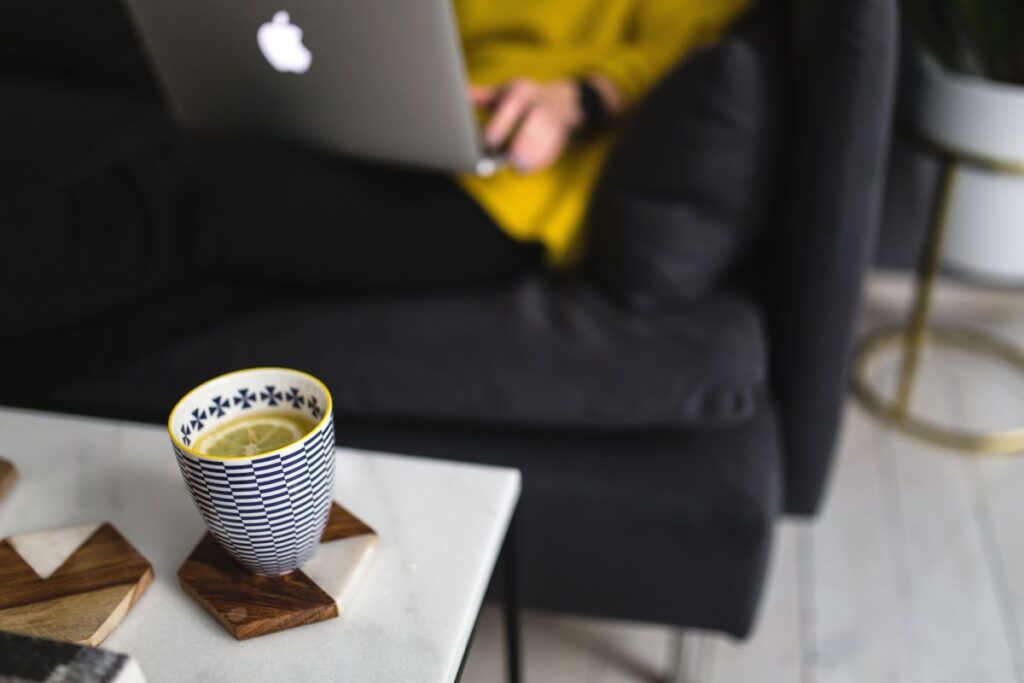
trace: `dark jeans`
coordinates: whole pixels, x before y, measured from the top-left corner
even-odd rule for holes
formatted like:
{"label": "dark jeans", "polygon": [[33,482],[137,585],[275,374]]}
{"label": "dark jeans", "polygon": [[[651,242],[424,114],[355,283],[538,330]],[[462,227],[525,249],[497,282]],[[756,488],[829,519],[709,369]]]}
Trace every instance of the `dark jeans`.
{"label": "dark jeans", "polygon": [[205,144],[193,145],[194,180],[195,222],[202,253],[196,262],[209,277],[246,278],[272,272],[297,284],[333,293],[373,293],[477,285],[506,280],[539,263],[540,247],[513,240],[446,174],[370,164],[268,144],[243,145]]}
{"label": "dark jeans", "polygon": [[153,140],[136,153],[96,164],[96,168],[10,192],[0,200],[7,254],[12,257],[0,276],[7,321],[0,328],[16,334],[73,322],[197,281],[244,283],[260,288],[334,295],[361,294],[489,284],[506,280],[540,264],[541,247],[512,240],[447,175],[367,164],[271,143],[227,143],[188,138],[169,129],[147,134]]}
{"label": "dark jeans", "polygon": [[[194,284],[229,282],[282,292],[287,289],[334,296],[378,294],[503,283],[542,263],[541,247],[512,240],[445,174],[374,165],[267,141],[229,142],[194,138],[177,132],[148,98],[119,103],[99,89],[2,83],[0,93],[19,109],[1,130],[10,158],[23,160],[20,168],[0,168],[0,218],[10,259],[0,271],[0,340],[73,324]],[[624,304],[660,307],[678,298],[693,298],[692,271],[703,272],[706,259],[701,244],[725,244],[721,205],[703,206],[708,235],[679,228],[676,198],[692,196],[693,177],[707,175],[687,157],[706,130],[684,116],[692,108],[716,122],[694,91],[704,71],[712,82],[720,73],[705,68],[693,76],[677,68],[641,106],[616,149],[597,197],[592,244],[586,249],[584,273]],[[755,196],[727,178],[700,182],[699,199],[724,193]],[[677,252],[694,255],[692,268],[679,268],[689,262]],[[639,197],[640,221],[631,208]],[[21,178],[33,178],[12,192]]]}

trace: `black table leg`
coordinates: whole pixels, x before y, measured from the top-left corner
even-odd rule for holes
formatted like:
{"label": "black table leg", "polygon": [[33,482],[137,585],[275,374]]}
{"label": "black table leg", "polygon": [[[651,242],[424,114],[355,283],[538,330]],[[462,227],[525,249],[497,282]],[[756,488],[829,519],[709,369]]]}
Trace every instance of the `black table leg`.
{"label": "black table leg", "polygon": [[[518,589],[518,572],[516,554],[516,519],[513,515],[498,560],[499,570],[502,578],[503,610],[505,624],[508,683],[521,683],[520,608]],[[479,614],[462,657],[456,678],[457,682],[461,680],[479,620]]]}
{"label": "black table leg", "polygon": [[462,657],[458,671],[455,679],[456,683],[461,681],[468,658],[469,653],[470,653],[479,623],[479,614],[476,622],[475,622]]}
{"label": "black table leg", "polygon": [[516,516],[512,516],[501,553],[501,561],[503,577],[503,602],[506,637],[506,650],[508,669],[508,683],[521,683],[521,637],[517,553],[517,531]]}

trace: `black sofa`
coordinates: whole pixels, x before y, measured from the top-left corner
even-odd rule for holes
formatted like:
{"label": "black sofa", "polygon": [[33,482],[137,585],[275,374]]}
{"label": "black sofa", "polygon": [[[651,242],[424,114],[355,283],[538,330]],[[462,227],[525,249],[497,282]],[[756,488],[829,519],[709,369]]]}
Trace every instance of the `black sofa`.
{"label": "black sofa", "polygon": [[[514,466],[523,471],[524,489],[519,510],[522,600],[529,606],[747,635],[754,621],[776,520],[781,513],[813,514],[822,502],[841,414],[851,337],[866,268],[873,251],[892,103],[897,27],[895,0],[822,0],[772,5],[786,17],[785,139],[777,175],[785,186],[763,243],[740,286],[725,288],[666,315],[623,309],[586,280],[536,274],[501,288],[352,301],[264,296],[255,306],[249,291],[223,284],[197,291],[169,292],[94,315],[84,299],[80,315],[41,332],[7,328],[0,337],[0,403],[161,422],[175,398],[199,381],[232,368],[269,364],[297,366],[324,378],[336,393],[339,444]],[[90,137],[146,128],[159,105],[139,55],[113,51],[95,85],[75,70],[82,28],[68,20],[59,64],[32,62],[10,47],[32,30],[10,28],[0,85],[7,94],[5,136],[27,126],[44,133],[50,157],[82,163]],[[52,96],[54,87],[74,87],[91,103],[92,127],[19,119],[19,102]],[[3,170],[8,182],[37,172],[35,155]],[[35,283],[8,276],[5,301],[17,309],[18,289]],[[7,214],[3,231],[20,230],[19,215]],[[124,16],[112,9],[102,20],[124,23]],[[569,405],[577,419],[555,420]],[[19,313],[46,318],[46,308]]]}

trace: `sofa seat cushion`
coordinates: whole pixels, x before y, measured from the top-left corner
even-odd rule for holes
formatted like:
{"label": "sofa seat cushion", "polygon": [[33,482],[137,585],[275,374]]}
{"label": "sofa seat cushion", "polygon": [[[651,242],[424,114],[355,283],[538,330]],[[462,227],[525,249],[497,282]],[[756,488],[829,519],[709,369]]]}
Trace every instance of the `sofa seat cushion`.
{"label": "sofa seat cushion", "polygon": [[[208,291],[182,305],[160,307],[176,316],[151,315],[118,323],[132,326],[131,336],[101,330],[85,347],[102,344],[110,363],[95,366],[91,376],[63,383],[51,393],[63,408],[151,419],[163,418],[175,399],[201,380],[233,369],[261,365],[295,366],[322,377],[333,391],[336,415],[347,418],[416,420],[517,426],[617,430],[732,425],[746,420],[753,414],[753,395],[765,382],[766,351],[759,317],[753,305],[737,294],[721,293],[663,315],[630,313],[612,303],[596,289],[580,282],[554,282],[538,272],[515,284],[495,289],[355,301],[326,300],[282,303],[218,322],[196,309],[211,299],[221,312],[233,309]],[[152,323],[174,327],[144,343],[139,328]],[[114,348],[121,338],[133,340],[127,349]],[[207,321],[191,327],[187,319]],[[239,295],[251,301],[254,292]]]}
{"label": "sofa seat cushion", "polygon": [[782,495],[776,417],[768,395],[761,393],[752,419],[733,428],[644,434],[573,434],[506,429],[448,429],[425,425],[337,422],[338,444],[366,449],[515,467],[522,471],[522,491],[516,513],[519,532],[517,560],[522,603],[540,609],[667,624],[687,628],[724,631],[740,638],[749,634],[761,593]]}

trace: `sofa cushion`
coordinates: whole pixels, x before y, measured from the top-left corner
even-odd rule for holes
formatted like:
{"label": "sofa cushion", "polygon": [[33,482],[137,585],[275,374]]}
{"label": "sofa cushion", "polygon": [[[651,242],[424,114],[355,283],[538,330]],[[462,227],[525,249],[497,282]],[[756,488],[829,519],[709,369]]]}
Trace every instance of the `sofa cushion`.
{"label": "sofa cushion", "polygon": [[[752,416],[755,390],[764,386],[766,349],[757,310],[740,295],[725,293],[706,298],[672,314],[632,314],[609,301],[600,291],[579,282],[552,282],[539,273],[504,288],[359,301],[308,301],[282,305],[195,327],[187,322],[211,318],[200,309],[210,299],[223,311],[232,309],[208,290],[163,309],[171,317],[150,313],[115,322],[132,331],[123,335],[110,328],[89,330],[92,339],[61,340],[94,360],[92,376],[57,383],[49,397],[55,407],[148,419],[161,419],[180,395],[202,380],[233,369],[261,365],[297,366],[323,378],[332,390],[338,417],[601,430],[621,430],[733,425]],[[141,327],[164,324],[168,334],[145,337]]]}
{"label": "sofa cushion", "polygon": [[652,309],[698,298],[718,287],[736,270],[763,227],[773,194],[780,99],[774,18],[767,12],[753,12],[721,41],[690,56],[653,88],[627,125],[611,155],[588,216],[588,241],[583,258],[588,274],[620,300],[635,308]]}
{"label": "sofa cushion", "polygon": [[750,632],[761,592],[782,494],[776,420],[769,397],[761,393],[753,418],[735,428],[651,434],[575,434],[493,429],[447,429],[424,425],[362,424],[341,420],[336,424],[339,444],[360,448],[514,467],[522,472],[522,493],[515,513],[521,541],[517,560],[523,604],[541,609],[724,631],[741,638]]}

